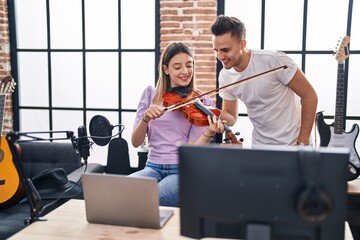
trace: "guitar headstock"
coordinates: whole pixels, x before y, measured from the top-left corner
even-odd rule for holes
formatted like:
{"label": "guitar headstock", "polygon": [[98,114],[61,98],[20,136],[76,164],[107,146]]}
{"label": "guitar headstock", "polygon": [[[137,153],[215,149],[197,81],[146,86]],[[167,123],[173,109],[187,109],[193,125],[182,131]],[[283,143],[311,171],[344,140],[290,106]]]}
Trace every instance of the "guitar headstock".
{"label": "guitar headstock", "polygon": [[348,36],[346,36],[341,39],[340,39],[338,44],[337,45],[335,55],[336,53],[335,59],[340,63],[345,61],[349,56],[349,46],[348,46],[350,42],[350,37]]}
{"label": "guitar headstock", "polygon": [[14,91],[16,84],[14,80],[11,76],[7,76],[3,78],[0,82],[0,94],[5,93],[10,93],[14,92]]}

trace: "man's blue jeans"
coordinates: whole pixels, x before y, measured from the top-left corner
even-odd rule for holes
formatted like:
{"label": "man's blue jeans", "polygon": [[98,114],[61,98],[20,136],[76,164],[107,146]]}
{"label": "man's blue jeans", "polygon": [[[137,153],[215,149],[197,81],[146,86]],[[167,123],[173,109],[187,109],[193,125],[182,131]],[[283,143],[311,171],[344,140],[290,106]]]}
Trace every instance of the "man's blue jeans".
{"label": "man's blue jeans", "polygon": [[160,206],[168,206],[179,207],[179,164],[156,164],[147,162],[145,168],[141,170],[130,175],[131,176],[142,176],[155,178],[158,180],[159,196]]}

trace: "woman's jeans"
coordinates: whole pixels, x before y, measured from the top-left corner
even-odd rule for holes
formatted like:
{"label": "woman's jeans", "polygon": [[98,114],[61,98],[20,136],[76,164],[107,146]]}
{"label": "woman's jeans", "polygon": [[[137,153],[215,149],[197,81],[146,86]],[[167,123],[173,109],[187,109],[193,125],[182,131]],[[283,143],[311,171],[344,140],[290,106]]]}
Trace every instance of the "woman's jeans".
{"label": "woman's jeans", "polygon": [[168,206],[179,207],[179,164],[156,164],[147,162],[145,168],[141,170],[130,175],[131,176],[142,176],[155,178],[158,180],[159,196],[160,206]]}

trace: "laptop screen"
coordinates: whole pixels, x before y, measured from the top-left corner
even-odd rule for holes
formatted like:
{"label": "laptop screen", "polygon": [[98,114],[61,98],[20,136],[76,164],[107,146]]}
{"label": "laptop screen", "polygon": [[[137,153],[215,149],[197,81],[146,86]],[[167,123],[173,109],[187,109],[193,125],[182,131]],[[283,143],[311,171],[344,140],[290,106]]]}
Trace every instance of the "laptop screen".
{"label": "laptop screen", "polygon": [[[138,177],[128,177],[124,175],[88,173],[83,175],[83,187],[87,221],[94,223],[151,228],[162,228],[160,212],[163,213],[159,208],[159,201],[157,180],[152,178]],[[162,222],[166,222],[173,212],[169,210]]]}

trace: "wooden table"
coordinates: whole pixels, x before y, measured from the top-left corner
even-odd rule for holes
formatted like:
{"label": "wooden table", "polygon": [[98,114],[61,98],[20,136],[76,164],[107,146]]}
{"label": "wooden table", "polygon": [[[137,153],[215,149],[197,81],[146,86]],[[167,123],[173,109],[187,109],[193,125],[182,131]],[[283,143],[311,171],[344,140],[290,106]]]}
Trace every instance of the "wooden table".
{"label": "wooden table", "polygon": [[68,202],[46,215],[47,221],[38,221],[25,228],[21,231],[9,238],[13,240],[17,239],[22,240],[40,240],[75,239],[119,239],[160,240],[165,239],[178,240],[187,240],[192,239],[180,235],[180,220],[179,216],[180,212],[178,208],[174,208],[174,214],[161,230],[140,228],[119,226],[105,225],[88,223],[86,219],[85,205],[83,200],[70,200]]}
{"label": "wooden table", "polygon": [[[154,229],[147,229],[131,227],[93,224],[86,222],[85,205],[83,200],[71,200],[53,211],[46,216],[47,221],[37,221],[11,237],[11,240],[41,240],[78,239],[100,239],[104,240],[117,239],[123,239],[130,240],[134,239],[149,240],[188,240],[193,238],[184,237],[180,235],[180,213],[179,208],[172,208],[164,207],[164,209],[174,209],[174,214],[162,229],[158,230]],[[353,240],[348,226],[346,223],[345,234],[345,240]],[[213,238],[203,238],[206,239],[215,239]]]}

